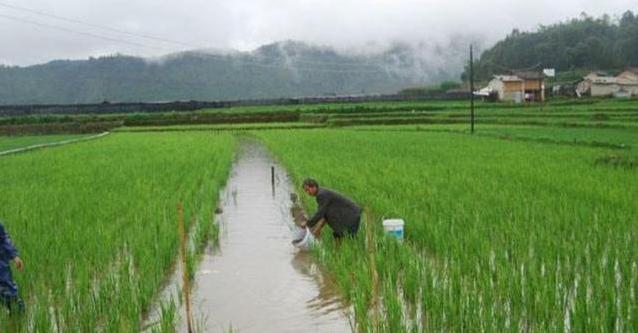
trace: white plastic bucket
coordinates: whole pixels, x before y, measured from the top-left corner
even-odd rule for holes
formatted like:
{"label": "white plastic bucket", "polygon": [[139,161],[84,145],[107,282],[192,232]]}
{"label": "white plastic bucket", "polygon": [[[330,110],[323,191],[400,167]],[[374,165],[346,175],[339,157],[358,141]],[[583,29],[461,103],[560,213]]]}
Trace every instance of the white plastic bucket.
{"label": "white plastic bucket", "polygon": [[399,240],[403,240],[404,236],[404,225],[405,223],[403,219],[387,219],[383,221],[383,225],[385,233],[385,234],[396,238]]}
{"label": "white plastic bucket", "polygon": [[316,240],[314,236],[308,227],[304,228],[294,228],[296,229],[293,233],[293,239],[292,244],[296,247],[303,251],[307,251],[311,249]]}
{"label": "white plastic bucket", "polygon": [[306,229],[302,227],[296,225],[292,225],[294,226],[291,226],[291,237],[293,241],[294,242],[295,242],[304,238],[306,234]]}

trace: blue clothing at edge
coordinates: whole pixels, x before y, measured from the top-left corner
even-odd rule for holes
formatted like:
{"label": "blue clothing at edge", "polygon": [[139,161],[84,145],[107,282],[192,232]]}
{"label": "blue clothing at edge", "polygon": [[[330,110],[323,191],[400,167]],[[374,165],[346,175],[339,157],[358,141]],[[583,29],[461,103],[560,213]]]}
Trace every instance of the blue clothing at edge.
{"label": "blue clothing at edge", "polygon": [[17,286],[13,280],[11,272],[10,263],[18,254],[18,253],[6,231],[1,220],[0,223],[0,298],[4,301],[18,297],[18,293]]}

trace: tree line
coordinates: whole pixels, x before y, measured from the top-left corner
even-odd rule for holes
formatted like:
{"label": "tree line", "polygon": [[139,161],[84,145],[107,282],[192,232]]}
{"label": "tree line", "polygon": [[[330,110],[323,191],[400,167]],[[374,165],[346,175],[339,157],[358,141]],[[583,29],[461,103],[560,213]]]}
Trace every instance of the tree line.
{"label": "tree line", "polygon": [[[631,11],[627,11],[619,17],[613,19],[608,15],[593,17],[583,13],[578,17],[568,21],[546,26],[541,26],[534,32],[522,32],[515,28],[505,39],[498,42],[491,48],[483,52],[474,63],[475,80],[487,80],[493,75],[515,69],[526,69],[555,68],[558,72],[592,70],[605,70],[618,71],[626,67],[638,66],[638,15]],[[468,79],[469,69],[467,65],[461,79]]]}

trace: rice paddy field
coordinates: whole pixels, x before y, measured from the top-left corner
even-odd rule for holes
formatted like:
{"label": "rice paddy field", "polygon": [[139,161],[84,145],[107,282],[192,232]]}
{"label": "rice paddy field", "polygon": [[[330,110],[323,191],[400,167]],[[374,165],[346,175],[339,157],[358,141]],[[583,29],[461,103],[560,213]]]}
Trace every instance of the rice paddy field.
{"label": "rice paddy field", "polygon": [[[21,320],[21,332],[67,332],[78,331],[133,332],[139,330],[141,319],[151,303],[157,291],[174,265],[177,246],[176,206],[183,201],[187,226],[203,241],[214,232],[212,217],[219,188],[224,184],[233,156],[234,139],[230,136],[199,133],[177,135],[163,133],[150,136],[142,134],[119,134],[92,141],[3,157],[0,161],[0,213],[26,265],[25,272],[14,274],[27,306],[26,320]],[[0,312],[0,331],[11,331],[6,313]]]}
{"label": "rice paddy field", "polygon": [[36,145],[60,142],[65,141],[79,139],[87,136],[85,135],[53,135],[39,136],[24,136],[14,137],[0,136],[0,152],[12,150],[31,146]]}
{"label": "rice paddy field", "polygon": [[[219,190],[225,183],[241,137],[259,139],[286,168],[300,193],[303,178],[315,177],[321,185],[348,195],[368,210],[363,231],[352,241],[334,245],[330,233],[324,232],[321,247],[312,251],[318,263],[332,276],[359,332],[638,332],[638,153],[638,101],[601,101],[589,103],[556,103],[540,109],[536,106],[480,105],[475,134],[468,133],[466,104],[453,102],[287,107],[273,111],[301,112],[300,122],[225,126],[219,125],[130,127],[97,140],[0,157],[0,193],[0,213],[27,266],[25,272],[15,274],[28,310],[16,331],[76,331],[136,332],[167,277],[174,269],[177,253],[176,204],[185,203],[188,230],[201,245],[217,235],[212,219]],[[406,238],[403,242],[384,236],[381,224],[383,218],[404,218]],[[0,137],[0,145],[19,145],[20,137]],[[167,311],[161,331],[171,331],[173,314]],[[7,314],[0,311],[0,331],[10,330]],[[315,210],[313,198],[301,195],[308,212]]]}
{"label": "rice paddy field", "polygon": [[372,279],[363,239],[346,251],[322,251],[321,259],[338,277],[342,291],[354,305],[357,322],[363,330],[400,331],[630,331],[636,330],[636,302],[637,256],[635,252],[638,186],[635,168],[613,166],[598,162],[612,152],[606,149],[557,145],[437,132],[324,130],[311,132],[265,133],[260,135],[299,181],[310,174],[322,180],[326,186],[351,195],[370,210],[376,233],[382,216],[405,218],[407,239],[401,246],[381,237],[376,242],[375,261],[379,272],[383,315],[378,327],[371,323],[367,312],[371,301]]}

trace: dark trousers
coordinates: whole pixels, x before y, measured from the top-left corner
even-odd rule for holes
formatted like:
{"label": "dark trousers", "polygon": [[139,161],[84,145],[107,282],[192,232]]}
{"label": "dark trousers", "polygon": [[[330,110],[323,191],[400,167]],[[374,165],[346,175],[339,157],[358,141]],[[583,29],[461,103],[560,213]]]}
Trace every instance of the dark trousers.
{"label": "dark trousers", "polygon": [[0,261],[0,303],[10,311],[10,313],[22,313],[24,310],[24,304],[23,300],[19,297],[16,285],[12,277],[10,268],[9,263],[4,261]]}
{"label": "dark trousers", "polygon": [[0,296],[0,302],[4,307],[8,309],[10,314],[21,314],[24,312],[24,308],[25,308],[23,300],[18,296],[10,297],[6,297],[2,296],[1,298]]}
{"label": "dark trousers", "polygon": [[347,236],[350,237],[354,237],[357,233],[359,229],[360,222],[360,218],[356,220],[356,223],[352,224],[344,229],[344,230],[339,231],[335,231],[334,230],[333,235],[335,239],[339,239]]}

